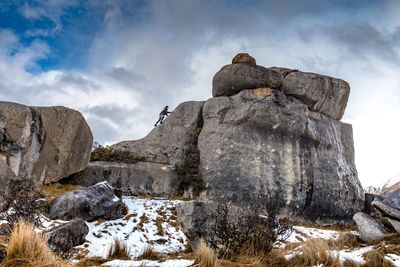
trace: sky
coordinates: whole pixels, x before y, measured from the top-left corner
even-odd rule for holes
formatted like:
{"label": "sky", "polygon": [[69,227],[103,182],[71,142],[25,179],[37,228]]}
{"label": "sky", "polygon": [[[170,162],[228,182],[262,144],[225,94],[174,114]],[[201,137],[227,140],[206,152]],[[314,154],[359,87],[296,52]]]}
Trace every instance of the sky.
{"label": "sky", "polygon": [[341,78],[349,82],[352,89],[343,121],[353,125],[357,168],[363,186],[379,185],[400,172],[400,4],[398,0],[305,1],[293,0],[268,1],[246,0],[168,0],[163,1],[125,0],[2,0],[0,4],[0,100],[38,106],[62,105],[79,110],[87,120],[94,134],[94,139],[104,145],[143,137],[151,130],[161,109],[166,105],[175,108],[179,103],[190,100],[205,100],[211,97],[212,76],[238,52],[246,52],[256,58],[258,65],[287,67]]}

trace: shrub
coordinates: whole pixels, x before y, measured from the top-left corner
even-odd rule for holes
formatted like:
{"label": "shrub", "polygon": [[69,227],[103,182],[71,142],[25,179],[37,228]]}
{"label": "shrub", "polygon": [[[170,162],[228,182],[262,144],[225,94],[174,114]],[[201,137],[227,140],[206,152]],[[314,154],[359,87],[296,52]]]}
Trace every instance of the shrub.
{"label": "shrub", "polygon": [[200,153],[196,145],[189,145],[185,151],[183,163],[175,165],[175,172],[177,173],[178,177],[180,183],[178,191],[182,194],[186,191],[191,189],[194,196],[198,196],[205,188],[204,183],[199,173]]}
{"label": "shrub", "polygon": [[60,267],[69,266],[69,265],[56,257],[48,248],[46,238],[42,235],[35,232],[33,224],[25,221],[20,221],[15,226],[9,238],[7,246],[6,257],[4,261],[0,265],[0,267],[46,267],[50,266],[53,267]]}
{"label": "shrub", "polygon": [[131,163],[135,163],[139,161],[144,161],[145,159],[144,157],[139,154],[135,152],[134,152],[115,150],[108,146],[104,147],[99,147],[94,149],[91,153],[91,157],[90,161],[103,161],[114,162]]}
{"label": "shrub", "polygon": [[292,227],[281,221],[277,220],[276,215],[276,205],[271,205],[265,196],[261,198],[265,200],[263,202],[260,197],[256,203],[268,203],[266,208],[261,208],[260,204],[245,208],[229,207],[227,202],[219,202],[209,225],[208,234],[204,237],[206,242],[211,245],[212,248],[217,249],[219,254],[227,258],[235,258],[240,252],[253,256],[265,254],[271,250],[276,242],[282,242],[288,238],[292,232]]}
{"label": "shrub", "polygon": [[154,250],[153,245],[152,247],[149,243],[144,249],[141,256],[137,258],[139,259],[137,260],[159,260],[163,258],[163,256],[155,251]]}

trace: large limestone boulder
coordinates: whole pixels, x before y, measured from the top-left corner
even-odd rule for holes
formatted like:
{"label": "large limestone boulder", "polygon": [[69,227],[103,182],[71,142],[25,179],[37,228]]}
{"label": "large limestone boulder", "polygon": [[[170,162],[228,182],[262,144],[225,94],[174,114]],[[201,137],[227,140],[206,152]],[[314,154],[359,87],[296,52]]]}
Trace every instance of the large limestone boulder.
{"label": "large limestone boulder", "polygon": [[284,93],[295,97],[303,101],[308,106],[310,110],[319,112],[334,119],[340,120],[343,116],[349,96],[350,90],[350,86],[346,81],[339,79],[317,74],[298,71],[292,71],[285,76],[282,88],[281,88]]}
{"label": "large limestone boulder", "polygon": [[31,179],[35,185],[40,185],[57,181],[74,173],[83,170],[89,161],[92,144],[92,135],[90,129],[82,115],[77,111],[63,107],[31,107],[9,102],[0,102],[0,161],[5,162],[13,172],[15,176],[26,179]]}
{"label": "large limestone boulder", "polygon": [[140,157],[144,158],[144,161],[172,165],[182,163],[187,147],[196,143],[198,133],[195,129],[200,129],[202,125],[201,113],[204,102],[190,101],[180,104],[163,123],[155,128],[145,137],[139,140],[128,141],[124,141],[111,146],[113,150],[128,151],[136,154]]}
{"label": "large limestone boulder", "polygon": [[267,87],[274,88],[280,88],[283,83],[283,77],[280,73],[273,70],[269,70],[264,67],[253,64],[245,63],[234,63],[236,64],[227,65],[221,68],[215,75],[212,82],[212,93],[213,97],[224,96],[231,96],[243,90]]}
{"label": "large limestone boulder", "polygon": [[163,164],[147,162],[139,162],[132,164],[113,162],[91,162],[85,170],[79,173],[77,173],[68,178],[68,183],[87,187],[106,180],[111,186],[120,190],[125,194],[132,195],[145,195],[164,196],[164,197],[177,195],[179,186],[179,180],[176,173],[174,171],[174,166]]}
{"label": "large limestone boulder", "polygon": [[313,220],[351,222],[352,215],[362,209],[364,193],[358,178],[355,165],[351,125],[339,122],[322,114],[310,111],[307,105],[296,98],[284,95],[280,90],[262,89],[246,90],[230,97],[218,97],[210,99],[205,103],[203,110],[204,125],[198,143],[200,154],[200,175],[207,186],[202,198],[209,199],[223,198],[238,205],[251,205],[255,195],[265,194],[278,199],[279,210],[281,214]]}
{"label": "large limestone boulder", "polygon": [[375,240],[382,238],[386,234],[390,232],[386,229],[385,229],[383,225],[376,220],[370,215],[366,213],[362,212],[359,212],[355,214],[353,218],[357,225],[359,236],[361,239],[367,242]]}
{"label": "large limestone boulder", "polygon": [[53,200],[50,205],[49,218],[52,219],[71,220],[80,218],[86,221],[93,221],[99,218],[110,220],[121,218],[125,215],[126,207],[124,203],[114,193],[114,189],[106,182],[102,182],[95,185],[82,189],[68,192]]}
{"label": "large limestone boulder", "polygon": [[74,220],[52,228],[46,232],[49,247],[52,251],[59,252],[63,252],[75,246],[83,244],[88,233],[89,229],[84,220],[80,219]]}

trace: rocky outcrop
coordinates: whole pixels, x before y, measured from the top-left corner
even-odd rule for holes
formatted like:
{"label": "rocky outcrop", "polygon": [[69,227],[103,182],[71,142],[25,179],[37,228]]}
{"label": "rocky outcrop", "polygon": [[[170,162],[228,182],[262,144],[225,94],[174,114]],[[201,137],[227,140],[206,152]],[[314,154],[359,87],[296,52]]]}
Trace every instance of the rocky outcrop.
{"label": "rocky outcrop", "polygon": [[83,244],[85,240],[85,238],[89,231],[89,229],[84,220],[79,219],[69,222],[65,223],[50,229],[50,230],[46,231],[46,234],[48,241],[49,248],[53,251],[58,252],[63,252],[75,246]]}
{"label": "rocky outcrop", "polygon": [[201,113],[204,102],[189,101],[179,105],[161,125],[154,128],[147,136],[140,140],[126,141],[111,146],[112,149],[122,151],[127,151],[138,154],[144,161],[149,162],[171,165],[180,164],[183,160],[185,151],[189,145],[196,143],[198,133],[196,129],[201,129],[202,125]]}
{"label": "rocky outcrop", "polygon": [[256,65],[256,61],[255,58],[251,57],[248,53],[238,53],[232,60],[232,64],[241,63],[246,63],[254,65]]}
{"label": "rocky outcrop", "polygon": [[33,181],[35,185],[40,185],[57,181],[74,173],[83,170],[89,161],[92,144],[92,134],[85,120],[79,112],[74,110],[63,107],[31,107],[9,102],[0,102],[0,161],[4,162],[12,171],[14,175],[24,179],[29,179]]}
{"label": "rocky outcrop", "polygon": [[355,165],[351,125],[334,120],[320,113],[313,112],[299,99],[286,95],[279,90],[264,89],[244,90],[232,97],[217,97],[208,100],[203,109],[204,126],[199,138],[201,176],[207,185],[203,197],[207,199],[223,198],[239,205],[250,205],[257,194],[267,194],[278,199],[282,214],[315,220],[351,221],[353,214],[361,209],[363,202],[363,191],[357,176]]}
{"label": "rocky outcrop", "polygon": [[379,239],[389,232],[386,228],[375,219],[373,217],[366,213],[362,212],[359,212],[355,214],[353,218],[357,225],[359,234],[359,237],[366,242]]}
{"label": "rocky outcrop", "polygon": [[174,167],[170,165],[147,162],[139,162],[132,164],[113,162],[91,162],[85,170],[79,173],[73,175],[68,179],[68,183],[84,186],[90,186],[102,181],[107,181],[111,186],[120,190],[125,194],[130,195],[142,195],[167,196],[172,196],[178,194],[179,180],[177,175],[174,171]]}
{"label": "rocky outcrop", "polygon": [[114,193],[114,189],[106,182],[102,182],[95,185],[82,189],[68,192],[53,200],[50,205],[49,215],[50,219],[73,220],[73,219],[80,218],[86,221],[93,221],[99,218],[103,218],[108,220],[112,220],[120,218],[124,216],[126,211],[126,207],[121,200]]}
{"label": "rocky outcrop", "polygon": [[235,64],[227,65],[221,68],[215,75],[212,82],[212,93],[213,97],[224,96],[231,96],[243,90],[268,87],[266,88],[279,88],[282,86],[284,78],[280,73],[273,70],[269,70],[264,67],[256,65],[244,63],[237,63]]}
{"label": "rocky outcrop", "polygon": [[384,188],[383,192],[381,194],[384,198],[389,200],[394,204],[396,208],[400,208],[400,182],[396,183],[387,188]]}
{"label": "rocky outcrop", "polygon": [[9,182],[11,181],[15,181],[16,177],[12,170],[9,167],[5,162],[6,161],[0,161],[0,211],[5,209],[6,208],[8,203],[9,203],[9,199],[13,197],[14,193],[12,190],[12,183]]}
{"label": "rocky outcrop", "polygon": [[392,233],[400,232],[400,210],[395,203],[385,197],[372,194],[366,194],[365,200],[366,199],[363,211],[356,214],[353,218],[357,225],[357,226],[361,240],[367,241],[376,240],[382,238],[385,234]]}

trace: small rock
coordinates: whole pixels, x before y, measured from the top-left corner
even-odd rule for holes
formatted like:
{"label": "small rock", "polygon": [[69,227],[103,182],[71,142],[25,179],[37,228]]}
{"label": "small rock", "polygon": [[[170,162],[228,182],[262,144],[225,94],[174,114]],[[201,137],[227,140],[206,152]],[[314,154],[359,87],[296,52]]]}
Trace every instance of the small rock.
{"label": "small rock", "polygon": [[49,217],[53,219],[70,220],[78,218],[84,219],[86,221],[93,221],[101,217],[108,220],[112,220],[122,218],[126,210],[126,206],[114,193],[114,189],[106,182],[102,182],[86,188],[68,192],[53,200],[50,205]]}
{"label": "small rock", "polygon": [[256,60],[247,53],[238,53],[232,60],[232,64],[241,63],[246,63],[254,65],[256,65]]}
{"label": "small rock", "polygon": [[59,252],[65,251],[75,246],[83,244],[85,240],[85,238],[89,231],[89,229],[85,222],[81,218],[73,221],[57,226],[47,231],[46,234],[48,238],[48,243],[49,247],[52,251]]}
{"label": "small rock", "polygon": [[353,217],[354,221],[356,222],[359,233],[359,237],[366,242],[376,240],[381,238],[385,235],[389,232],[379,223],[371,216],[369,214],[362,212],[357,212]]}

